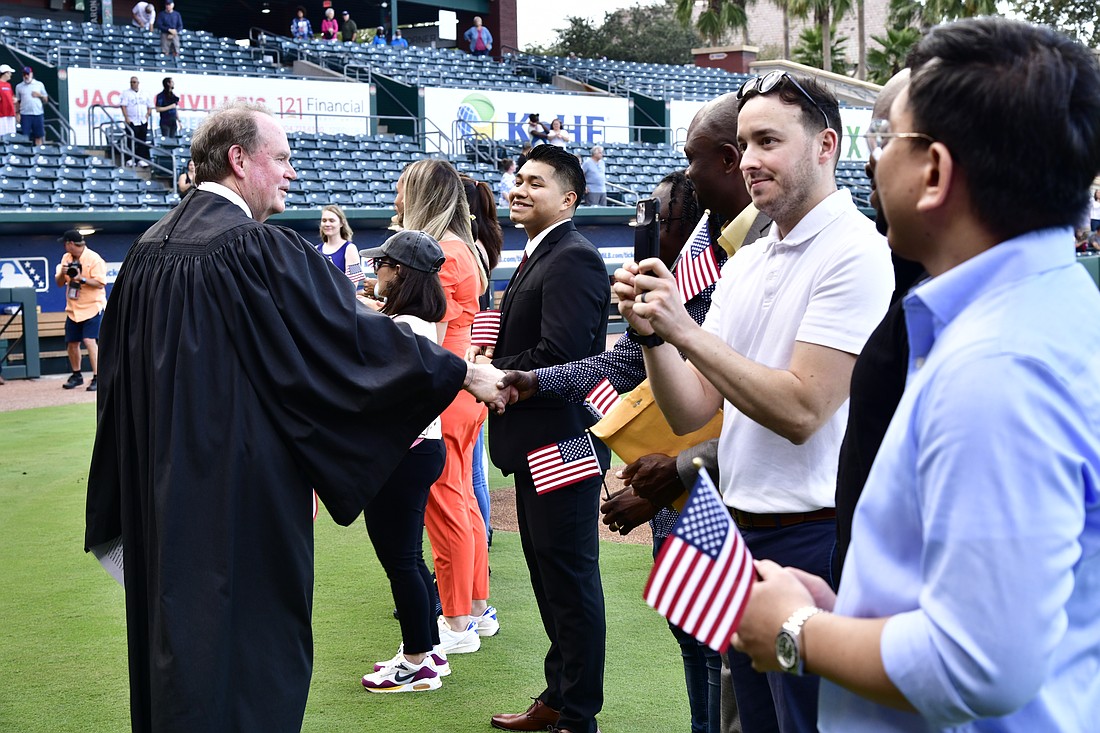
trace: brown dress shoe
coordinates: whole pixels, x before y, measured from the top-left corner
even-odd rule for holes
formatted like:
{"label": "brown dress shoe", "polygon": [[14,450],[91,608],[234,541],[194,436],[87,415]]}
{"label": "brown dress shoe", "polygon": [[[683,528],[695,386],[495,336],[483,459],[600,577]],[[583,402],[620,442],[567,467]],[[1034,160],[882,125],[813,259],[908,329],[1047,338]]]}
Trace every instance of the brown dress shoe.
{"label": "brown dress shoe", "polygon": [[546,705],[539,699],[535,699],[533,703],[525,712],[517,714],[498,714],[491,717],[491,725],[495,728],[512,731],[545,731],[551,726],[557,723],[560,716],[559,712]]}

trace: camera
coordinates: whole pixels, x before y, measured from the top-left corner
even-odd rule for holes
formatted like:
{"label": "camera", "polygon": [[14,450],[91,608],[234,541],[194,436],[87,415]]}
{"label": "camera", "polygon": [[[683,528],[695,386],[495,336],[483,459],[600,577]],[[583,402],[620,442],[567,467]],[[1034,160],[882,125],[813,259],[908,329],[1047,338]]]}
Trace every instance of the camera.
{"label": "camera", "polygon": [[80,275],[82,270],[81,263],[76,261],[68,263],[65,272],[70,279],[66,287],[66,294],[69,299],[74,299],[78,298],[82,283],[77,279]]}

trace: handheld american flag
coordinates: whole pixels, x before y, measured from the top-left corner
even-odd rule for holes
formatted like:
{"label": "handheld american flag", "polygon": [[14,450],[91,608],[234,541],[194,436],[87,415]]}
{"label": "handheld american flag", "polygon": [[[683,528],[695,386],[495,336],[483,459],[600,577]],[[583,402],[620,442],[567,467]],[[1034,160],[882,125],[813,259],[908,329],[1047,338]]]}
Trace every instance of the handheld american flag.
{"label": "handheld american flag", "polygon": [[358,262],[353,262],[348,264],[346,270],[346,274],[350,281],[354,284],[364,281],[366,278],[361,266]]}
{"label": "handheld american flag", "polygon": [[682,630],[716,651],[725,652],[732,635],[737,629],[750,595],[754,577],[753,560],[725,505],[704,468],[700,469],[697,481],[675,527],[661,549],[644,591],[646,602]]}
{"label": "handheld american flag", "polygon": [[495,346],[498,338],[502,313],[498,310],[483,310],[475,314],[471,332],[471,344],[475,346]]}
{"label": "handheld american flag", "polygon": [[586,433],[582,436],[542,447],[528,454],[528,461],[536,493],[541,494],[570,485],[591,477],[600,477],[603,472],[595,452],[590,435]]}
{"label": "handheld american flag", "polygon": [[600,383],[595,386],[585,399],[585,404],[600,420],[620,402],[620,396],[607,378],[604,378]]}
{"label": "handheld american flag", "polygon": [[720,270],[711,244],[709,232],[709,210],[706,210],[692,235],[684,246],[674,266],[674,275],[679,293],[685,304],[720,278]]}

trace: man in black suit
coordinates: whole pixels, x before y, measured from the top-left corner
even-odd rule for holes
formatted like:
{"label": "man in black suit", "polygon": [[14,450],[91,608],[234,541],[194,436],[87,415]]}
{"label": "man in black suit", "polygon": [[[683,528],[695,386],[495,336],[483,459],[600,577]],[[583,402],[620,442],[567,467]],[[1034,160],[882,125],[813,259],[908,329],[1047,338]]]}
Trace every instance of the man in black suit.
{"label": "man in black suit", "polygon": [[[489,418],[489,445],[491,458],[505,475],[514,474],[521,541],[536,598],[550,646],[544,661],[546,688],[525,713],[494,715],[491,725],[504,730],[530,731],[551,729],[565,733],[596,733],[595,716],[602,707],[606,625],[598,559],[598,510],[602,473],[609,464],[610,452],[596,440],[594,450],[600,467],[594,476],[551,490],[537,491],[528,462],[529,452],[583,436],[594,420],[585,407],[538,396],[509,408],[506,419]],[[553,145],[536,146],[517,175],[510,201],[511,219],[523,226],[529,239],[524,257],[503,298],[500,332],[491,362],[500,369],[530,370],[574,361],[604,351],[610,290],[605,266],[594,246],[576,230],[571,219],[586,182],[576,157]]]}

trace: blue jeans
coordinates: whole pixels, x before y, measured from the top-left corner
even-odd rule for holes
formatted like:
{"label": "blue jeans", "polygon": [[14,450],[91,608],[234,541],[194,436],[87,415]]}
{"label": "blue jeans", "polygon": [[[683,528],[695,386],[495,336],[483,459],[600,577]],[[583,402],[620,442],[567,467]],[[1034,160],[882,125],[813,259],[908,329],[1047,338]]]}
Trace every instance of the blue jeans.
{"label": "blue jeans", "polygon": [[492,542],[492,529],[490,525],[490,499],[488,483],[488,462],[485,447],[485,434],[483,426],[474,445],[472,473],[473,490],[485,525],[487,541],[490,546]]}
{"label": "blue jeans", "polygon": [[[720,733],[721,663],[720,654],[694,638],[670,622],[669,627],[681,650],[691,718],[691,733]],[[653,554],[655,559],[667,537],[653,537]]]}
{"label": "blue jeans", "polygon": [[[819,677],[812,675],[797,676],[778,672],[762,674],[752,669],[750,656],[729,650],[729,666],[743,733],[816,733]],[[829,519],[782,528],[742,530],[742,534],[754,559],[770,559],[782,566],[794,566],[830,581],[832,576],[832,559],[836,533],[835,520]]]}

